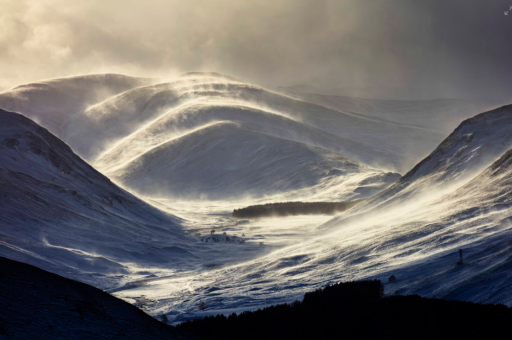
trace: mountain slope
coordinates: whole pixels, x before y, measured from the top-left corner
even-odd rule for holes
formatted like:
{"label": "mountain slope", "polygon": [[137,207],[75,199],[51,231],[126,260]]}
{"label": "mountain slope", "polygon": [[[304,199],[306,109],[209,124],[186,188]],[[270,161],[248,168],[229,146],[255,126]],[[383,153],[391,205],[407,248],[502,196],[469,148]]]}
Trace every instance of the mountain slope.
{"label": "mountain slope", "polygon": [[126,91],[132,88],[150,84],[155,81],[145,78],[138,78],[115,74],[98,74],[55,79],[23,85],[0,93],[0,108],[11,111],[19,112],[28,117],[35,120],[41,125],[59,137],[62,137],[62,126],[69,118],[86,110],[88,106],[101,102],[113,95]]}
{"label": "mountain slope", "polygon": [[[174,311],[183,313],[176,315],[175,321],[186,320],[199,301],[204,301],[209,308],[206,314],[214,314],[224,311],[229,313],[234,310],[253,309],[272,304],[292,301],[300,297],[304,292],[336,282],[369,278],[376,278],[386,282],[386,294],[417,294],[430,297],[465,300],[476,302],[512,304],[510,282],[512,278],[510,257],[512,249],[512,148],[474,179],[462,187],[447,195],[425,204],[409,202],[401,207],[390,208],[386,212],[361,214],[353,218],[338,217],[331,222],[332,227],[328,233],[280,250],[255,260],[195,277],[193,285],[185,285],[171,278],[165,282],[151,282],[145,289],[153,299],[161,300],[154,309],[160,312],[172,306]],[[116,293],[127,298],[139,292],[127,290]],[[464,265],[457,265],[459,249],[463,249]],[[389,275],[395,275],[398,280],[395,284],[387,282]],[[191,286],[195,292],[188,293]],[[162,290],[166,292],[163,300]]]}
{"label": "mountain slope", "polygon": [[[258,196],[263,192],[271,192],[291,199],[300,195],[304,198],[345,200],[365,197],[385,188],[393,181],[387,171],[407,171],[445,138],[448,126],[487,103],[459,100],[414,101],[373,100],[293,92],[291,96],[275,93],[235,78],[214,73],[186,73],[169,82],[151,85],[151,80],[114,75],[99,75],[61,79],[22,87],[0,94],[0,106],[8,105],[35,119],[56,133],[80,155],[100,170],[123,185],[148,195],[164,194],[169,197],[231,197]],[[285,172],[279,173],[279,186],[274,189],[267,184],[273,179],[259,180],[269,169],[263,162],[255,163],[251,151],[260,150],[259,158],[276,165],[285,159],[274,152],[281,144],[294,155],[281,169],[304,165],[297,177],[292,178]],[[187,158],[172,151],[161,151],[172,146],[174,151],[181,145],[205,145],[214,125],[232,124],[230,129],[224,129],[225,138],[218,137],[215,145],[207,145],[209,159],[200,157],[205,154],[199,148]],[[347,190],[348,177],[358,176],[359,181],[378,176],[376,169],[384,170],[371,191],[352,185]],[[334,158],[338,164],[348,161],[366,166],[356,171],[331,166]],[[318,162],[328,166],[320,166],[309,181],[305,173]],[[340,195],[318,193],[327,187],[337,187]],[[158,172],[150,155],[168,155],[159,161]],[[234,154],[240,159],[237,164],[224,161]],[[186,192],[176,183],[190,179]],[[209,176],[219,179],[218,183],[204,183]],[[158,184],[164,177],[167,184],[163,189]],[[210,172],[212,161],[216,164],[215,173]],[[187,171],[179,169],[184,164]]]}
{"label": "mountain slope", "polygon": [[[271,92],[258,87],[211,74],[197,74],[192,77],[186,75],[172,82],[134,89],[91,108],[83,114],[68,122],[66,129],[69,133],[65,139],[73,140],[72,145],[79,153],[88,159],[93,160],[108,148],[111,143],[115,143],[157,119],[181,110],[183,105],[213,105],[219,111],[226,105],[228,109],[234,106],[265,112],[269,114],[279,115],[318,130],[349,140],[355,146],[348,145],[343,148],[344,155],[371,166],[380,163],[392,167],[400,167],[404,157],[402,152],[408,152],[409,146],[402,144],[403,140],[415,141],[417,145],[433,138],[437,140],[439,136],[434,132],[418,133],[417,128],[403,127],[398,123],[367,116],[357,115],[338,111]],[[378,151],[380,155],[370,154],[372,149]],[[293,139],[300,142],[300,134]],[[262,121],[260,125],[272,125]],[[362,149],[367,152],[361,154]]]}
{"label": "mountain slope", "polygon": [[[265,191],[272,194],[304,189],[310,185],[317,185],[323,178],[316,174],[311,181],[306,178],[307,167],[301,170],[302,174],[294,182],[284,183],[284,178],[289,174],[282,172],[277,180],[284,184],[275,189],[256,179],[269,172],[264,163],[255,162],[245,146],[261,151],[259,157],[276,164],[283,159],[275,156],[276,147],[294,144],[293,158],[282,164],[282,168],[297,168],[295,164],[305,164],[311,167],[321,159],[325,162],[334,157],[343,163],[346,159],[378,168],[382,167],[395,168],[399,165],[400,152],[391,151],[391,146],[376,146],[374,133],[394,136],[383,140],[414,134],[409,127],[403,128],[394,123],[346,114],[283,96],[216,74],[194,74],[184,76],[172,82],[133,89],[92,107],[81,115],[77,115],[67,123],[65,137],[76,151],[91,161],[110,177],[135,190],[147,195],[165,194],[174,197],[190,196],[189,192],[197,194],[192,197],[237,197],[257,194]],[[206,145],[204,131],[212,131],[211,125],[233,123],[232,128],[222,130],[228,134],[207,147],[212,161],[198,156],[206,154],[198,148],[188,154],[189,159],[178,158],[171,152],[165,157],[158,160],[160,169],[170,169],[153,178],[154,165],[144,164],[159,150],[172,144],[179,149],[179,145]],[[227,164],[217,167],[215,173],[210,171],[211,164],[222,163],[232,155],[237,155],[239,164],[254,164],[252,168]],[[344,175],[351,174],[348,168],[324,167],[318,172]],[[382,189],[391,183],[387,174],[382,173],[381,185],[375,187]],[[204,183],[205,178],[221,178],[214,188]],[[332,199],[347,199],[361,197],[353,192]],[[192,180],[183,191],[175,186],[188,179]],[[176,179],[165,188],[161,188],[163,178]],[[369,169],[366,177],[375,177],[377,171]],[[365,174],[358,172],[363,181]],[[415,138],[421,142],[422,136]],[[177,169],[185,164],[183,170]],[[254,183],[261,184],[253,188]]]}
{"label": "mountain slope", "polygon": [[[220,122],[195,131],[180,138],[165,143],[154,148],[122,166],[106,172],[112,178],[145,195],[218,198],[231,199],[241,195],[257,197],[268,196],[300,189],[306,187],[314,187],[328,178],[332,183],[339,178],[347,185],[355,176],[360,180],[373,176],[380,177],[381,188],[391,184],[398,176],[389,176],[379,171],[370,169],[348,160],[333,152],[265,134],[256,132],[245,126],[230,122]],[[201,167],[208,163],[207,169]],[[209,176],[204,176],[206,169]]]}
{"label": "mountain slope", "polygon": [[405,199],[411,196],[427,196],[436,190],[440,193],[448,191],[473,177],[491,163],[512,146],[512,136],[509,131],[512,126],[512,105],[508,105],[478,115],[463,122],[427,157],[419,163],[392,186],[356,208],[355,211],[364,211],[380,205],[399,204]]}
{"label": "mountain slope", "polygon": [[189,339],[194,338],[170,326],[165,325],[146,314],[137,308],[100,290],[79,282],[64,278],[29,265],[0,257],[0,302],[3,307],[0,311],[0,338],[5,339],[167,339]]}
{"label": "mountain slope", "polygon": [[[184,313],[176,316],[176,321],[187,319],[197,303],[204,300],[211,313],[259,307],[276,303],[293,301],[306,291],[337,281],[376,278],[386,282],[392,274],[398,278],[397,283],[386,283],[386,294],[418,294],[429,297],[468,300],[476,302],[512,304],[510,284],[511,277],[512,225],[512,153],[509,126],[512,115],[511,107],[507,106],[477,116],[466,121],[427,158],[399,183],[406,184],[424,196],[399,193],[393,204],[385,204],[385,193],[392,192],[391,188],[378,195],[384,201],[375,201],[362,210],[357,206],[343,213],[322,226],[323,233],[243,264],[194,277],[194,294],[189,294],[190,285],[185,286],[177,280],[150,283],[145,291],[158,300],[163,289],[170,289],[154,310],[164,311],[172,305],[174,310]],[[138,293],[128,290],[116,293],[126,298]],[[459,249],[463,249],[463,265],[457,265]],[[501,149],[502,155],[495,156]]]}
{"label": "mountain slope", "polygon": [[[42,268],[94,283],[99,286],[109,285],[118,280],[112,274],[133,273],[129,263],[150,264],[181,263],[188,252],[182,248],[172,248],[179,244],[186,247],[191,241],[180,235],[179,219],[158,210],[116,186],[73,153],[67,145],[32,121],[18,114],[0,110],[0,221],[0,255],[36,265]],[[182,249],[181,254],[177,254],[176,249]]]}
{"label": "mountain slope", "polygon": [[[247,144],[253,144],[255,133],[262,142],[268,135],[268,143],[262,144],[257,148],[267,148],[273,141],[277,144],[261,152],[273,157],[272,150],[282,142],[294,142],[298,149],[293,152],[298,158],[295,162],[312,165],[327,154],[369,167],[372,178],[376,169],[399,171],[408,170],[437,145],[445,136],[450,125],[488,103],[459,100],[413,101],[373,100],[302,93],[292,95],[300,99],[266,90],[235,78],[214,73],[186,73],[168,82],[153,85],[151,80],[114,75],[78,77],[45,82],[44,91],[37,85],[29,85],[0,94],[0,105],[10,105],[54,131],[80,155],[123,185],[139,190],[142,182],[156,187],[150,176],[144,179],[140,170],[126,168],[136,163],[143,169],[142,161],[165,145],[187,143],[183,138],[201,144],[202,130],[216,124],[233,123],[240,128],[233,128],[229,132],[248,131]],[[271,189],[267,186],[246,191],[266,169],[241,167],[233,170],[232,165],[218,168],[219,174],[208,173],[209,164],[199,158],[197,153],[189,165],[198,179],[212,176],[226,178],[218,187],[232,185],[221,196],[233,195],[239,197]],[[245,144],[240,138],[225,138],[222,143],[209,149],[211,157],[227,158],[226,150]],[[214,197],[211,187],[192,178],[190,191],[204,197]],[[315,180],[301,187],[285,182],[279,190],[306,190],[311,183],[316,187],[323,180],[316,176]],[[337,197],[331,195],[322,198],[345,199],[365,197],[352,190]],[[183,195],[171,184],[163,192],[174,197]],[[175,170],[181,163],[168,158],[165,167]],[[309,158],[299,149],[324,150]],[[347,173],[344,169],[322,169],[324,173],[340,171]],[[238,151],[240,156],[244,158],[245,150],[242,146]],[[390,184],[383,178],[380,190]],[[239,160],[246,165],[252,161],[248,158]],[[235,183],[243,183],[239,190],[235,190]],[[171,171],[166,178],[180,175]],[[52,100],[39,100],[43,94]],[[293,197],[293,192],[278,192]],[[17,103],[15,98],[27,98]],[[134,177],[126,174],[139,173]],[[445,117],[450,117],[449,125]]]}
{"label": "mountain slope", "polygon": [[[401,153],[407,145],[396,142],[375,144],[375,138],[387,136],[386,140],[393,140],[399,135],[412,140],[415,128],[403,127],[396,123],[344,113],[274,93],[230,77],[214,73],[187,73],[170,82],[148,85],[151,80],[113,75],[100,75],[62,79],[19,87],[0,95],[0,105],[16,108],[23,114],[36,119],[67,142],[78,154],[119,183],[135,190],[141,190],[144,182],[144,194],[157,194],[149,191],[148,187],[159,187],[156,180],[175,178],[162,192],[168,197],[230,197],[261,196],[263,192],[283,195],[282,199],[304,198],[345,200],[366,197],[388,186],[399,176],[375,169],[399,169],[404,158]],[[227,123],[232,127],[217,145],[208,146],[209,154],[215,163],[228,158],[235,152],[239,162],[217,166],[215,174],[208,170],[211,166],[197,147],[188,160],[168,158],[159,161],[161,169],[167,168],[172,170],[152,177],[141,162],[167,145],[205,145],[203,130],[212,132],[210,126]],[[259,151],[258,157],[277,165],[284,157],[288,160],[280,168],[289,171],[280,173],[275,169],[269,172],[280,175],[278,188],[271,188],[272,178],[259,179],[272,169],[262,163],[255,163],[245,145]],[[329,166],[335,157],[337,164],[359,163],[364,166],[341,168]],[[306,172],[318,162],[323,164],[310,181]],[[334,190],[322,196],[318,190],[339,185],[339,194],[335,195]],[[305,164],[299,175],[286,179],[291,169]],[[204,180],[209,177],[223,179],[214,188]],[[191,179],[185,192],[173,184]],[[183,176],[180,167],[184,160],[188,169],[195,168]],[[360,188],[356,184],[366,179],[373,183],[370,189],[365,184]],[[275,151],[282,145],[294,158]],[[431,137],[423,135],[414,137],[420,142]],[[129,169],[134,164],[140,165],[140,169]],[[251,163],[254,167],[237,166]]]}
{"label": "mountain slope", "polygon": [[403,124],[439,132],[445,134],[449,133],[464,120],[498,106],[496,100],[470,99],[443,99],[421,100],[390,100],[361,98],[336,95],[320,94],[313,92],[295,91],[283,89],[285,93],[299,99],[318,104],[338,110],[375,117]]}

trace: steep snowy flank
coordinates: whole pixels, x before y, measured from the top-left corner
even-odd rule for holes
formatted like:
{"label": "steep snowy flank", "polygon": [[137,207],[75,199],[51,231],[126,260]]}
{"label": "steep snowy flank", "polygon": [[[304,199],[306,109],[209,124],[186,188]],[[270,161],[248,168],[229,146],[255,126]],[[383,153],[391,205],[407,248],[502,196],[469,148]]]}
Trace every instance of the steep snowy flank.
{"label": "steep snowy flank", "polygon": [[149,316],[139,309],[100,290],[79,282],[64,278],[32,266],[0,257],[0,303],[3,307],[0,311],[0,339],[22,339],[26,340],[53,339],[155,339],[191,339],[195,338],[162,323]]}
{"label": "steep snowy flank", "polygon": [[0,107],[6,110],[18,112],[34,120],[57,136],[62,137],[62,125],[71,117],[86,110],[88,106],[98,103],[112,96],[130,89],[152,83],[154,80],[126,76],[115,74],[98,74],[48,80],[19,86],[10,90],[0,93]]}
{"label": "steep snowy flank", "polygon": [[401,204],[404,199],[415,194],[417,199],[437,193],[444,193],[455,186],[459,186],[470,179],[487,166],[512,146],[512,105],[507,105],[491,111],[480,114],[463,122],[427,157],[418,164],[391,187],[355,208],[356,211],[363,211],[379,205],[393,203]]}
{"label": "steep snowy flank", "polygon": [[[109,280],[117,280],[109,275],[119,273],[132,273],[128,263],[135,262],[142,264],[179,264],[189,254],[185,248],[191,241],[180,235],[179,219],[158,210],[116,186],[73,153],[69,147],[46,130],[27,118],[15,113],[0,110],[0,198],[0,255],[25,262],[69,276],[91,281],[100,286],[110,285]],[[175,246],[179,243],[181,248]]]}

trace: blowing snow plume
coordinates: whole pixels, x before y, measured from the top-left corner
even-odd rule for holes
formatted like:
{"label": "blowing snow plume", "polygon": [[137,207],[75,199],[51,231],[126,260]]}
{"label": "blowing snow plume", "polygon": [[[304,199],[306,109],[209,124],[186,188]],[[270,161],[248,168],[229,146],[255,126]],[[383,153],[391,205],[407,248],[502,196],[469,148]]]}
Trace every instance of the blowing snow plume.
{"label": "blowing snow plume", "polygon": [[[260,197],[285,194],[280,199],[293,199],[309,197],[315,200],[327,199],[348,200],[367,197],[385,188],[396,180],[397,176],[385,172],[407,169],[407,165],[426,154],[444,137],[443,133],[366,114],[341,111],[275,93],[234,78],[213,73],[187,73],[169,82],[147,85],[148,80],[141,80],[146,85],[128,89],[89,106],[84,110],[80,103],[65,112],[74,112],[59,121],[59,134],[77,152],[114,180],[142,194],[155,197],[169,197],[223,199],[230,197]],[[65,98],[58,93],[67,91],[66,79],[58,81],[49,112],[59,107]],[[31,97],[32,87],[26,85],[27,93],[20,88],[0,94],[0,101],[10,102],[13,96]],[[35,112],[36,104],[17,108],[44,124],[49,114]],[[56,124],[45,123],[54,129]],[[72,85],[76,78],[68,78]],[[133,86],[133,81],[127,82],[127,86]],[[414,150],[413,156],[408,150]]]}

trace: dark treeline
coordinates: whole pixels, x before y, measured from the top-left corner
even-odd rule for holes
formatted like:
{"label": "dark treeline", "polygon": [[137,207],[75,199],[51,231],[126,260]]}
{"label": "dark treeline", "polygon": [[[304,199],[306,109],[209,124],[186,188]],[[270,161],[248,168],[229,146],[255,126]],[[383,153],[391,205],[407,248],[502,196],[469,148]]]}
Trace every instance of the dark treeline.
{"label": "dark treeline", "polygon": [[177,326],[181,329],[208,339],[263,339],[267,340],[300,339],[498,339],[509,333],[509,326],[512,319],[512,310],[503,305],[488,305],[459,301],[423,298],[416,295],[383,297],[383,286],[379,280],[371,281],[349,282],[337,284],[305,294],[303,301],[272,306],[253,312],[243,312],[238,315],[234,313],[228,316],[220,315],[187,321]]}
{"label": "dark treeline", "polygon": [[244,208],[233,210],[233,217],[240,218],[250,218],[274,216],[308,215],[313,214],[324,214],[331,215],[348,209],[363,201],[361,200],[353,200],[355,201],[343,202],[293,202],[273,203],[269,203],[262,205],[255,205]]}

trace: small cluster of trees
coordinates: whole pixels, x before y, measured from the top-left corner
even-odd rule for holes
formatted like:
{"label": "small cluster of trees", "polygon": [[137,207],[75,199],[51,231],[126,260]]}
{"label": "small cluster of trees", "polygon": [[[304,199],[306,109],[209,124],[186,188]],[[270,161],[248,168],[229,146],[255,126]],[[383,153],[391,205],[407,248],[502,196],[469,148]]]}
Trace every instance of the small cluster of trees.
{"label": "small cluster of trees", "polygon": [[262,205],[255,205],[244,208],[236,209],[233,212],[233,217],[240,218],[251,218],[275,216],[309,215],[310,214],[321,214],[332,215],[339,212],[347,210],[352,207],[361,202],[363,200],[354,200],[356,201],[340,202],[293,202],[269,203]]}

